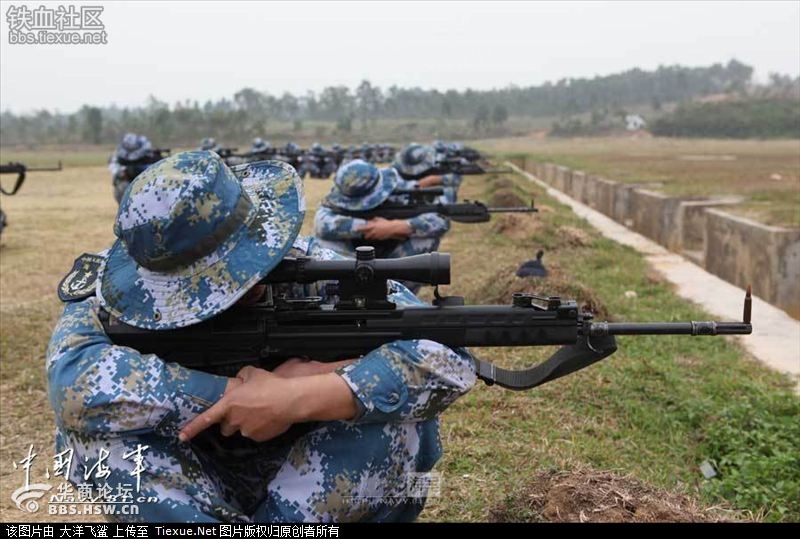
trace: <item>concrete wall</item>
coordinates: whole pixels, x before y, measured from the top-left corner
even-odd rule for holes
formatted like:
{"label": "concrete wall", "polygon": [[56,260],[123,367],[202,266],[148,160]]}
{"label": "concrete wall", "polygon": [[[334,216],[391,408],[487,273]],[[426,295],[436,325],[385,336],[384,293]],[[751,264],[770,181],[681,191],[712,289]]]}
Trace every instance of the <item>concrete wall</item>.
{"label": "concrete wall", "polygon": [[556,166],[553,172],[553,178],[552,185],[558,190],[569,193],[571,188],[571,176],[572,172],[569,168],[561,166]]}
{"label": "concrete wall", "polygon": [[581,171],[573,171],[571,177],[568,193],[573,198],[581,202],[585,202],[584,193],[587,181],[587,178],[585,173]]}
{"label": "concrete wall", "polygon": [[595,177],[595,191],[594,208],[608,216],[613,216],[615,191],[618,184],[616,182],[603,178]]}
{"label": "concrete wall", "polygon": [[555,188],[674,251],[684,254],[709,271],[743,288],[752,283],[754,294],[783,309],[796,318],[800,318],[800,229],[789,229],[767,226],[723,211],[718,208],[742,202],[740,197],[730,197],[696,200],[666,195],[655,190],[658,184],[637,185],[621,183],[549,163],[539,163],[529,160],[524,163],[524,168]]}
{"label": "concrete wall", "polygon": [[682,213],[681,219],[682,231],[682,235],[681,244],[684,251],[704,252],[705,248],[707,225],[707,214],[706,210],[710,208],[736,204],[742,201],[742,197],[721,197],[708,200],[692,200],[682,201],[680,209]]}
{"label": "concrete wall", "polygon": [[600,179],[598,176],[592,175],[588,175],[584,185],[583,194],[584,199],[583,202],[594,209],[598,209],[598,186]]}
{"label": "concrete wall", "polygon": [[618,183],[614,186],[613,205],[611,217],[615,220],[629,227],[632,226],[631,211],[630,201],[632,192],[636,186],[632,184]]}
{"label": "concrete wall", "polygon": [[706,269],[726,280],[742,287],[752,284],[755,294],[787,311],[796,318],[800,318],[800,230],[788,229],[769,226],[716,209],[706,209],[707,228],[704,255]]}
{"label": "concrete wall", "polygon": [[682,200],[676,197],[672,197],[650,190],[633,188],[630,192],[630,201],[629,206],[631,223],[630,227],[645,236],[654,240],[672,250],[681,251],[681,241],[682,213],[678,211]]}

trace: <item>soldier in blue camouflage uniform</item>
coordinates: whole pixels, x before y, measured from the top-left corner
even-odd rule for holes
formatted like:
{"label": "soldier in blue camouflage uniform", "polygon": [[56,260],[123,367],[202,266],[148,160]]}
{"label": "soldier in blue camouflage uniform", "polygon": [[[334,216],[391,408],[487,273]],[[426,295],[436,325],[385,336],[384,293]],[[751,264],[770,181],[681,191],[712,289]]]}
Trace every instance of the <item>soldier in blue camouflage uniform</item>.
{"label": "soldier in blue camouflage uniform", "polygon": [[[315,236],[323,246],[346,256],[352,256],[359,245],[373,245],[376,249],[376,256],[380,258],[396,258],[434,251],[438,248],[441,238],[449,230],[450,220],[435,213],[427,213],[408,219],[391,220],[378,217],[369,220],[338,214],[337,209],[352,211],[364,211],[374,209],[386,201],[403,202],[403,197],[391,195],[396,188],[409,188],[410,182],[401,179],[394,168],[379,169],[374,165],[359,159],[349,162],[338,169],[331,191],[317,211],[315,218]],[[404,283],[416,293],[420,285],[413,283]]]}
{"label": "soldier in blue camouflage uniform", "polygon": [[199,149],[205,151],[212,151],[217,152],[221,147],[213,137],[207,137],[201,140],[201,144]]}
{"label": "soldier in blue camouflage uniform", "polygon": [[251,154],[265,154],[268,152],[272,151],[272,146],[270,142],[265,140],[260,137],[253,138],[253,141],[250,150],[249,150]]}
{"label": "soldier in blue camouflage uniform", "polygon": [[128,172],[128,168],[120,163],[120,159],[131,161],[135,161],[140,159],[147,155],[152,149],[152,144],[146,136],[128,132],[124,135],[119,144],[110,158],[108,167],[112,175],[112,183],[114,190],[115,200],[119,203],[125,190],[133,179]]}
{"label": "soldier in blue camouflage uniform", "polygon": [[[409,181],[411,186],[428,187],[440,185],[444,186],[445,198],[448,203],[456,203],[458,198],[458,189],[463,180],[462,176],[458,174],[448,174],[440,175],[428,174],[435,169],[438,156],[442,154],[432,146],[421,145],[413,142],[396,155],[392,165],[405,180]],[[421,179],[408,179],[411,178],[420,178]]]}
{"label": "soldier in blue camouflage uniform", "polygon": [[[265,161],[229,168],[212,152],[183,152],[161,161],[136,178],[123,199],[115,225],[116,243],[99,258],[96,285],[86,286],[87,274],[73,283],[71,273],[59,287],[68,301],[47,349],[48,392],[57,422],[56,451],[74,450],[70,481],[115,487],[135,483],[137,464],[129,455],[144,446],[138,496],[158,498],[158,503],[138,503],[139,515],[115,515],[115,519],[186,522],[375,521],[413,520],[423,508],[424,498],[408,498],[408,474],[429,471],[441,455],[437,415],[475,383],[473,360],[468,353],[425,340],[391,342],[357,359],[328,364],[298,359],[287,361],[272,372],[246,366],[235,378],[189,369],[111,342],[98,318],[101,308],[126,324],[153,330],[169,330],[196,324],[265,293],[259,282],[285,256],[336,257],[310,239],[297,236],[305,212],[301,181],[293,169],[281,162]],[[387,298],[401,306],[421,303],[399,283],[390,282]],[[107,450],[108,477],[83,473]],[[282,292],[298,298],[326,290],[288,284]]]}

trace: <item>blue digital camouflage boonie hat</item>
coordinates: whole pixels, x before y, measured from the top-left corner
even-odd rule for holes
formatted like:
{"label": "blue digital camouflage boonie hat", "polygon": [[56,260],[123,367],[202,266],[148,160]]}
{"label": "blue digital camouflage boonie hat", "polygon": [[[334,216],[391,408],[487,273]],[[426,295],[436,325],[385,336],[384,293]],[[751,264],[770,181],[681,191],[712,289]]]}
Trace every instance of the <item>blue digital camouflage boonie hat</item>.
{"label": "blue digital camouflage boonie hat", "polygon": [[388,199],[400,181],[397,173],[393,168],[379,169],[374,165],[361,159],[355,159],[341,166],[335,174],[334,186],[324,202],[328,205],[352,211],[364,211],[372,209],[378,206]]}
{"label": "blue digital camouflage boonie hat", "polygon": [[263,140],[260,136],[253,139],[251,148],[251,152],[262,152],[266,150],[271,148],[271,144],[267,141]]}
{"label": "blue digital camouflage boonie hat", "polygon": [[404,148],[396,157],[392,165],[402,176],[411,177],[417,177],[435,168],[436,164],[436,152],[432,147],[414,143]]}
{"label": "blue digital camouflage boonie hat", "polygon": [[200,150],[207,150],[216,151],[219,147],[215,139],[210,137],[202,139],[201,143]]}
{"label": "blue digital camouflage boonie hat", "polygon": [[117,239],[99,270],[98,295],[105,309],[125,323],[145,329],[165,330],[191,325],[215,316],[232,305],[281,261],[299,232],[305,209],[301,180],[290,165],[273,161],[262,161],[229,168],[215,153],[208,151],[189,151],[173,155],[148,168],[132,182],[121,201],[114,229]]}
{"label": "blue digital camouflage boonie hat", "polygon": [[117,156],[120,157],[131,160],[136,160],[140,159],[152,149],[151,143],[147,137],[143,135],[138,135],[134,133],[126,133],[123,137],[117,150]]}

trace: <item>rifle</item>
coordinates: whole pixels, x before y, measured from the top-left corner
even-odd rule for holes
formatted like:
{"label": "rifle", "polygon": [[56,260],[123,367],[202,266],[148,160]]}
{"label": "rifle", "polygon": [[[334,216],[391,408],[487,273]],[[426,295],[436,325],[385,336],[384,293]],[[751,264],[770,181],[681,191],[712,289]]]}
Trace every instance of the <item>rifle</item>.
{"label": "rifle", "polygon": [[473,148],[461,145],[448,144],[441,152],[448,157],[453,158],[460,158],[470,162],[475,162],[486,161],[487,157],[477,150]]}
{"label": "rifle", "polygon": [[420,179],[427,176],[434,175],[456,174],[463,175],[477,175],[493,173],[502,174],[514,172],[510,169],[506,168],[491,168],[487,169],[478,163],[469,161],[458,157],[446,157],[438,159],[434,167],[422,173],[414,175],[403,175],[404,179],[413,180]]}
{"label": "rifle", "polygon": [[229,147],[223,148],[221,147],[214,150],[219,156],[219,157],[223,159],[227,159],[233,157],[237,157],[236,152],[238,148]]}
{"label": "rifle", "polygon": [[163,159],[171,153],[171,148],[153,148],[137,159],[129,159],[121,157],[117,157],[117,162],[121,165],[127,167],[140,167],[153,164]]}
{"label": "rifle", "polygon": [[59,160],[57,167],[30,167],[18,162],[10,162],[6,164],[0,165],[0,174],[17,174],[17,178],[12,189],[9,191],[4,190],[0,185],[0,193],[10,196],[16,194],[21,187],[28,171],[58,171],[62,170],[62,164]]}
{"label": "rifle", "polygon": [[[525,370],[505,370],[483,360],[476,360],[477,375],[485,382],[516,390],[529,389],[586,367],[616,352],[615,335],[742,335],[752,333],[750,288],[745,297],[743,322],[593,322],[591,312],[580,310],[575,302],[558,297],[515,294],[511,305],[465,305],[462,297],[441,297],[437,285],[450,283],[450,254],[436,252],[397,259],[375,259],[372,247],[360,247],[354,259],[321,261],[303,257],[285,259],[261,282],[266,284],[335,281],[326,285],[327,296],[339,296],[335,304],[324,304],[321,296],[294,300],[272,293],[271,285],[259,304],[230,309],[210,320],[181,329],[162,331],[145,330],[127,325],[102,310],[99,316],[106,333],[115,344],[132,347],[142,353],[154,353],[166,361],[175,361],[189,368],[215,371],[253,364],[270,370],[291,357],[306,357],[324,362],[357,358],[382,345],[397,340],[428,339],[452,348],[476,346],[530,346],[561,345],[560,349],[546,361]],[[387,300],[388,279],[401,279],[436,285],[434,305],[399,308]]]}
{"label": "rifle", "polygon": [[416,187],[418,188],[402,189],[395,189],[391,194],[395,196],[405,196],[411,204],[431,202],[437,197],[444,195],[444,187],[424,187],[426,188]]}
{"label": "rifle", "polygon": [[278,148],[270,147],[265,149],[257,151],[251,150],[243,154],[234,154],[230,157],[237,157],[249,162],[273,159],[278,152]]}
{"label": "rifle", "polygon": [[450,203],[413,203],[407,204],[392,202],[386,202],[375,208],[370,210],[359,211],[347,210],[324,203],[325,206],[332,210],[336,214],[368,220],[373,218],[380,217],[387,219],[409,219],[427,213],[436,213],[457,222],[466,223],[474,223],[489,222],[492,213],[533,213],[538,211],[532,202],[530,207],[488,207],[483,202],[465,200],[464,202]]}
{"label": "rifle", "polygon": [[125,174],[128,180],[132,180],[151,165],[163,159],[171,153],[171,148],[153,148],[137,159],[129,159],[121,157],[117,157],[117,163],[125,168]]}

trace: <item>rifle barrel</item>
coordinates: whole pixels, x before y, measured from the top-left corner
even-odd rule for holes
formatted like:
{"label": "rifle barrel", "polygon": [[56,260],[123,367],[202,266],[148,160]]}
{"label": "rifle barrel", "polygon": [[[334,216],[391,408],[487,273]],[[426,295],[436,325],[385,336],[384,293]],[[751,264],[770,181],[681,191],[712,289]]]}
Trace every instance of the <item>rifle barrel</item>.
{"label": "rifle barrel", "polygon": [[752,333],[752,324],[744,322],[691,321],[687,322],[641,323],[623,323],[589,322],[588,333],[591,336],[622,335],[690,335],[694,336],[709,335],[743,335]]}
{"label": "rifle barrel", "polygon": [[55,167],[26,167],[27,171],[58,171],[62,170],[62,162],[58,160],[58,165]]}
{"label": "rifle barrel", "polygon": [[490,213],[529,213],[538,212],[538,208],[532,207],[490,207],[486,210]]}
{"label": "rifle barrel", "polygon": [[391,194],[398,195],[418,195],[422,196],[427,195],[431,195],[435,196],[444,194],[444,187],[419,187],[421,188],[399,189],[395,189]]}

